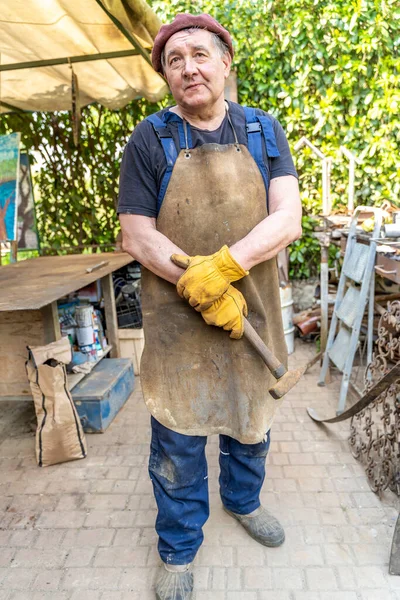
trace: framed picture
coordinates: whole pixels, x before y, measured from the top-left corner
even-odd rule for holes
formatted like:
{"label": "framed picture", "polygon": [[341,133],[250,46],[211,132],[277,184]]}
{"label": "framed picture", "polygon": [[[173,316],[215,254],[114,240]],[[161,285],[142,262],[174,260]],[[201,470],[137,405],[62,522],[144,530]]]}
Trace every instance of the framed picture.
{"label": "framed picture", "polygon": [[0,241],[17,241],[17,208],[19,189],[20,132],[7,135],[0,136]]}

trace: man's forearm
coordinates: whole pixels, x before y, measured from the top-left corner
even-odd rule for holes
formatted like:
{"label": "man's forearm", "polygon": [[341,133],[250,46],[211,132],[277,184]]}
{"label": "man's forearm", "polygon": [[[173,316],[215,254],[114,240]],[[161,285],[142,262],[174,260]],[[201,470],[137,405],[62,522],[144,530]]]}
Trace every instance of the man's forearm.
{"label": "man's forearm", "polygon": [[141,231],[137,231],[133,236],[124,231],[123,240],[123,249],[144,266],[157,275],[176,285],[176,283],[182,274],[183,270],[172,263],[170,256],[175,253],[182,254],[187,254],[172,242],[164,235],[152,227],[144,227]]}
{"label": "man's forearm", "polygon": [[261,222],[245,237],[233,245],[230,249],[233,256],[242,267],[247,270],[260,263],[270,259],[275,256],[283,249],[301,236],[301,217],[302,211],[297,178],[293,176],[282,176],[271,180],[269,192],[269,216]]}
{"label": "man's forearm", "polygon": [[296,219],[286,213],[278,210],[258,224],[248,235],[230,247],[230,252],[237,261],[244,269],[249,270],[254,266],[275,256],[282,250],[301,235],[301,227]]}

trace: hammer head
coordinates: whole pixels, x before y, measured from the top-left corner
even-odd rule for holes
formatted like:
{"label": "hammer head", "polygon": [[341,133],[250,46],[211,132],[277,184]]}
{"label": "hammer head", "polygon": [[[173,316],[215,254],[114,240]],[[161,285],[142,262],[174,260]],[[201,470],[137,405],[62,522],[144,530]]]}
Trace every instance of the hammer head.
{"label": "hammer head", "polygon": [[292,370],[285,373],[269,391],[269,392],[274,399],[279,399],[291,390],[298,382],[304,373],[304,369],[295,369],[297,370]]}

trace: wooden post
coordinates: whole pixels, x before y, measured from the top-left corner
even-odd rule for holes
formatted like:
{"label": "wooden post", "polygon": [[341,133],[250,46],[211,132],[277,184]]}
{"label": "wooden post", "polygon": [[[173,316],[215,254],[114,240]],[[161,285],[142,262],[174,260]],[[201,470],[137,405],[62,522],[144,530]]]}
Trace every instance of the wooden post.
{"label": "wooden post", "polygon": [[12,241],[10,244],[10,263],[15,263],[17,262],[18,242],[16,241]]}
{"label": "wooden post", "polygon": [[114,290],[112,274],[109,274],[102,278],[101,281],[104,303],[106,326],[108,342],[112,347],[109,355],[113,358],[118,358],[121,356],[118,332],[118,326]]}
{"label": "wooden post", "polygon": [[41,311],[43,319],[44,335],[45,345],[55,341],[61,339],[61,333],[58,312],[57,301],[53,301],[53,302],[43,307]]}

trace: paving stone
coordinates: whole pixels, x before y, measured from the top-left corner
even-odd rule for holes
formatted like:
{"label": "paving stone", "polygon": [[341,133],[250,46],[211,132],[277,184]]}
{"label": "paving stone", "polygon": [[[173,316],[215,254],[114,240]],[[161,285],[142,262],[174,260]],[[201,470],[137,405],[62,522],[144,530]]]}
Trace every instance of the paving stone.
{"label": "paving stone", "polygon": [[265,567],[261,568],[253,567],[244,568],[244,583],[245,589],[258,589],[263,590],[268,589],[272,589],[272,576],[271,569]]}
{"label": "paving stone", "polygon": [[56,569],[48,569],[39,572],[35,578],[33,584],[32,589],[36,590],[49,591],[55,591],[59,588],[60,582],[63,576],[63,571]]}
{"label": "paving stone", "polygon": [[[65,537],[67,530],[68,532],[71,530],[55,529],[47,529],[38,532],[34,532],[37,537],[33,544],[22,544],[25,546],[32,546],[39,549],[47,550],[51,548],[58,548],[62,546],[62,541]],[[23,532],[26,533],[31,533],[29,532]]]}
{"label": "paving stone", "polygon": [[[291,592],[280,590],[274,590],[272,594],[271,591],[260,591],[258,592],[259,596],[259,600],[292,600],[293,596]],[[308,599],[312,600],[312,598]]]}
{"label": "paving stone", "polygon": [[16,554],[16,549],[11,547],[9,548],[2,548],[1,552],[0,553],[0,567],[8,567],[12,565],[14,555]]}
{"label": "paving stone", "polygon": [[100,548],[97,552],[94,562],[94,567],[108,567],[106,566],[115,567],[142,567],[146,566],[148,553],[149,553],[149,548],[145,547],[134,547],[112,546],[113,547]]}
{"label": "paving stone", "polygon": [[31,589],[31,586],[35,577],[35,572],[31,569],[17,568],[13,568],[8,570],[8,572],[3,583],[4,587],[9,590],[24,590]]}
{"label": "paving stone", "polygon": [[[113,546],[119,546],[134,547],[138,544],[140,537],[141,530],[137,528],[127,528],[125,529],[118,529],[113,540]],[[153,543],[154,539],[151,539],[148,545]]]}
{"label": "paving stone", "polygon": [[97,528],[92,529],[71,530],[67,532],[63,541],[62,546],[66,548],[81,547],[87,546],[90,547],[96,547],[109,546],[112,542],[115,533],[115,529]]}
{"label": "paving stone", "polygon": [[289,547],[290,563],[297,566],[316,566],[323,565],[324,563],[321,547],[316,545],[310,545],[302,544],[297,547]]}
{"label": "paving stone", "polygon": [[[47,591],[42,590],[38,591],[31,590],[27,592],[15,592],[10,596],[10,600],[70,600],[69,592],[53,591],[55,590]],[[0,594],[0,599],[2,598]]]}
{"label": "paving stone", "polygon": [[330,568],[321,567],[319,568],[310,568],[306,569],[307,582],[310,589],[313,590],[333,590],[337,588],[337,583],[334,571]]}
{"label": "paving stone", "polygon": [[255,592],[249,592],[239,591],[241,592],[233,591],[227,591],[225,598],[225,600],[257,600],[257,593]]}
{"label": "paving stone", "polygon": [[388,559],[388,544],[380,544],[375,541],[371,543],[359,544],[353,544],[352,549],[355,555],[355,562],[361,565],[371,565],[384,564]]}
{"label": "paving stone", "polygon": [[324,551],[326,563],[331,566],[336,565],[352,565],[356,564],[356,559],[352,550],[348,545],[342,544],[326,544],[324,547]]}
{"label": "paving stone", "polygon": [[24,548],[17,551],[13,561],[13,566],[20,568],[32,568],[57,569],[62,567],[65,561],[67,554],[66,550],[54,548],[50,550],[37,549],[31,548]]}
{"label": "paving stone", "polygon": [[200,548],[199,554],[196,562],[202,566],[233,566],[233,549],[230,547],[225,547],[209,546]]}
{"label": "paving stone", "polygon": [[380,588],[381,589],[376,589],[364,590],[361,592],[361,596],[362,600],[393,600],[394,598],[391,590]]}
{"label": "paving stone", "polygon": [[237,547],[237,564],[240,566],[262,566],[264,563],[264,559],[266,552],[262,546],[258,545],[251,545],[253,546],[245,547],[247,546],[241,547],[242,546]]}
{"label": "paving stone", "polygon": [[156,574],[158,572],[158,568],[141,567],[129,568],[123,569],[119,584],[119,589],[123,590],[142,591],[148,591],[153,585]]}
{"label": "paving stone", "polygon": [[89,565],[93,557],[95,552],[95,548],[85,547],[79,548],[73,548],[69,550],[65,563],[65,568],[76,567],[84,567]]}
{"label": "paving stone", "polygon": [[117,568],[89,568],[86,567],[82,568],[71,568],[66,571],[65,577],[61,587],[64,589],[81,589],[79,590],[93,589],[97,590],[118,589],[118,582],[120,578],[122,570]]}
{"label": "paving stone", "polygon": [[199,591],[196,595],[196,600],[225,600],[225,592],[205,591]]}
{"label": "paving stone", "polygon": [[85,521],[86,513],[79,511],[44,511],[40,516],[37,523],[37,528],[50,529],[60,529],[81,527]]}
{"label": "paving stone", "polygon": [[304,588],[305,584],[305,574],[301,569],[297,568],[273,568],[273,588],[278,589],[299,590]]}
{"label": "paving stone", "polygon": [[373,565],[366,567],[354,567],[354,572],[357,584],[358,584],[359,588],[369,588],[386,587],[387,583],[386,577],[384,576],[382,567],[372,566]]}
{"label": "paving stone", "polygon": [[[89,590],[85,590],[84,595],[81,590],[76,590],[72,595],[69,600],[99,600],[102,596],[102,592],[100,591]],[[106,595],[109,592],[105,592]],[[103,596],[104,598],[107,596]]]}

